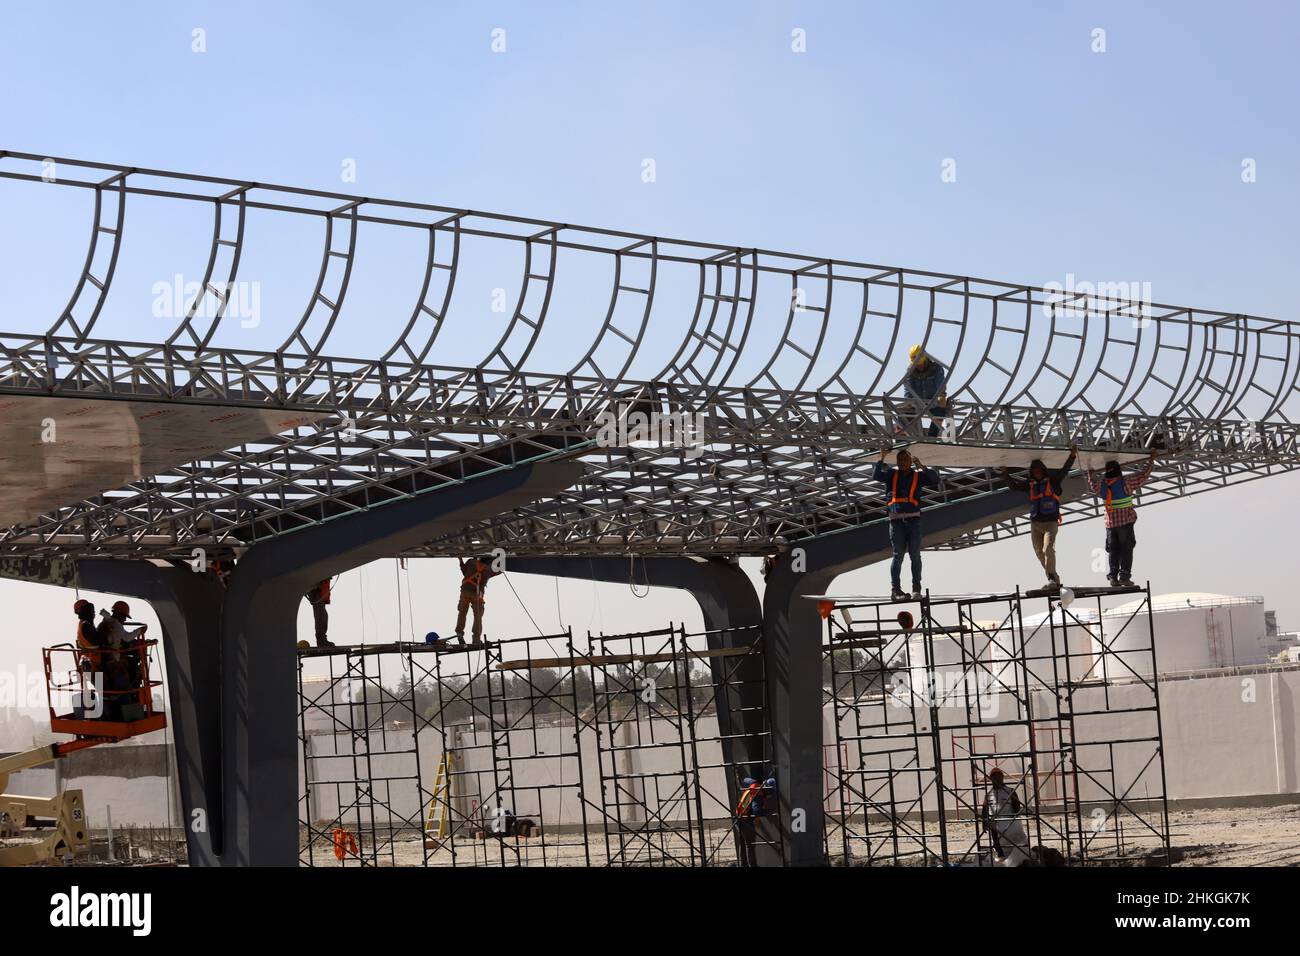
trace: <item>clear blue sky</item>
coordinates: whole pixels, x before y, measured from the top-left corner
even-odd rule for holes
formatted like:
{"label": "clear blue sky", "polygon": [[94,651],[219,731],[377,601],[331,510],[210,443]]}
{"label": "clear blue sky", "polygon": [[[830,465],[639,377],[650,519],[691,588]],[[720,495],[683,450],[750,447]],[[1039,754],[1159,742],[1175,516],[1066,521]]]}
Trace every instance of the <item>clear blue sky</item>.
{"label": "clear blue sky", "polygon": [[[8,7],[0,42],[0,148],[317,187],[1042,284],[1067,278],[1150,282],[1155,300],[1296,319],[1300,146],[1295,117],[1300,12],[1280,3],[765,3],[405,4],[220,2],[113,5],[23,4]],[[1300,626],[1290,546],[1300,528],[1293,503],[1300,481],[1289,478],[1149,510],[1139,527],[1138,573],[1160,590],[1200,589],[1265,594],[1287,626]],[[53,261],[64,241],[0,197],[0,324],[8,332],[44,328],[46,298],[65,300],[68,263]],[[962,590],[1037,580],[1028,541],[1018,540],[970,553],[928,559],[931,586]],[[449,566],[424,566],[417,629],[446,629],[455,586]],[[70,634],[62,593],[3,583],[0,596],[26,602],[33,648],[48,612]],[[1085,577],[1102,529],[1090,524],[1066,528],[1061,544],[1066,577]],[[600,620],[610,629],[638,627],[644,606],[613,587],[601,589]],[[392,628],[391,566],[371,569],[370,633]],[[546,629],[556,620],[554,584],[518,578],[514,582]],[[502,581],[488,610],[502,629],[529,627]],[[841,580],[844,591],[878,591],[885,570],[876,567]],[[655,595],[656,614],[697,619],[687,601]],[[565,606],[591,608],[591,586],[564,584]],[[336,608],[340,631],[360,631],[359,601]],[[116,316],[113,333],[149,334],[128,312]],[[357,183],[340,183],[341,162],[356,159]],[[791,52],[791,30],[806,30],[807,53]],[[206,30],[207,53],[191,52],[193,29]],[[79,259],[85,230],[79,224],[66,249]],[[640,180],[644,158],[656,160],[657,182]],[[490,50],[494,28],[506,30],[506,53]],[[1245,158],[1257,162],[1257,182],[1240,180]],[[957,182],[941,181],[941,163],[956,160]],[[1106,53],[1093,53],[1095,28],[1105,29]]]}

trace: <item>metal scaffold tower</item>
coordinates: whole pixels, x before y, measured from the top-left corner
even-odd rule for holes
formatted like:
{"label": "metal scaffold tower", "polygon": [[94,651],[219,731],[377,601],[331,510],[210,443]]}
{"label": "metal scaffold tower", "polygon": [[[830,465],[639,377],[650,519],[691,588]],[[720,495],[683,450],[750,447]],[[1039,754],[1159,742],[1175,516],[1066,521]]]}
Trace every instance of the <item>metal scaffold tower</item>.
{"label": "metal scaffold tower", "polygon": [[[1148,588],[1083,590],[1065,597],[1029,598],[1019,593],[925,597],[917,616],[884,598],[842,603],[827,618],[824,646],[824,699],[835,732],[826,757],[826,844],[828,857],[847,864],[987,865],[1015,863],[1168,862],[1169,831],[1150,593]],[[1109,611],[1102,603],[1116,595],[1138,600]],[[999,780],[1011,810],[997,811]],[[1045,603],[1043,612],[1026,617],[1026,605]]]}
{"label": "metal scaffold tower", "polygon": [[[299,716],[303,771],[299,819],[303,865],[550,866],[683,866],[752,865],[758,853],[780,854],[780,838],[767,819],[775,809],[775,791],[762,785],[771,763],[770,738],[759,711],[745,716],[741,696],[763,691],[761,627],[746,628],[731,648],[708,649],[709,635],[677,626],[633,635],[592,635],[580,648],[569,633],[464,644],[414,643],[299,650]],[[729,703],[741,724],[725,727],[718,708]],[[325,674],[306,674],[311,661],[323,662]]]}

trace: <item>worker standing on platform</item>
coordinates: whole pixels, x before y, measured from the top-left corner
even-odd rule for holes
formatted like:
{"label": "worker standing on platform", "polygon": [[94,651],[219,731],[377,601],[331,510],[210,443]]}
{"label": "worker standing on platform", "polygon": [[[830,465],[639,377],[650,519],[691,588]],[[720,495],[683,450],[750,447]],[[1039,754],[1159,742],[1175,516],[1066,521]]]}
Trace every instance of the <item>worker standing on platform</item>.
{"label": "worker standing on platform", "polygon": [[1109,556],[1108,582],[1110,586],[1134,587],[1131,576],[1133,557],[1136,542],[1134,525],[1137,519],[1133,495],[1148,479],[1154,465],[1156,451],[1152,450],[1143,471],[1139,475],[1125,476],[1118,460],[1106,461],[1100,482],[1091,468],[1087,473],[1087,480],[1092,493],[1104,499],[1106,538],[1105,546]]}
{"label": "worker standing on platform", "polygon": [[458,613],[454,636],[460,642],[464,643],[464,631],[467,612],[473,610],[472,636],[472,643],[478,643],[482,635],[482,621],[485,604],[484,598],[486,582],[498,573],[492,569],[490,558],[480,557],[460,561],[460,569],[463,577],[458,604]]}
{"label": "worker standing on platform", "polygon": [[74,610],[78,619],[76,642],[81,654],[81,670],[90,675],[91,685],[94,689],[94,702],[89,705],[84,692],[81,704],[83,711],[98,712],[92,715],[98,719],[106,719],[107,713],[103,692],[105,685],[102,645],[100,635],[95,623],[95,606],[86,599],[78,599],[74,604]]}
{"label": "worker standing on platform", "polygon": [[99,643],[106,658],[105,668],[106,686],[112,696],[106,699],[104,710],[108,720],[123,720],[122,706],[134,702],[129,692],[139,687],[141,668],[138,648],[134,645],[147,632],[147,625],[141,624],[129,631],[125,626],[130,614],[129,605],[124,601],[116,601],[110,611],[100,611],[102,619],[97,629]]}
{"label": "worker standing on platform", "polygon": [[1004,482],[1012,490],[1028,493],[1030,506],[1029,514],[1033,549],[1048,578],[1046,590],[1059,590],[1061,582],[1056,570],[1055,542],[1061,519],[1061,497],[1064,481],[1077,459],[1077,447],[1072,445],[1067,460],[1061,468],[1049,471],[1042,459],[1035,459],[1030,463],[1028,480],[1013,477],[1009,468],[1000,469]]}
{"label": "worker standing on platform", "polygon": [[901,572],[904,553],[910,556],[914,600],[920,600],[922,595],[922,574],[921,545],[922,531],[919,493],[922,488],[938,486],[938,472],[926,468],[905,449],[897,451],[896,467],[890,468],[885,467],[885,457],[890,449],[887,445],[881,451],[881,456],[873,471],[873,479],[882,482],[890,493],[887,506],[889,522],[889,537],[892,549],[891,574],[891,600],[905,600],[908,596],[901,590]]}
{"label": "worker standing on platform", "polygon": [[327,578],[318,582],[305,592],[304,596],[312,608],[316,643],[318,647],[333,647],[334,643],[328,640],[328,627],[329,619],[328,606],[331,601],[331,580]]}
{"label": "worker standing on platform", "polygon": [[904,380],[905,405],[908,421],[917,420],[928,412],[933,417],[926,434],[931,437],[938,436],[940,431],[939,422],[947,418],[949,409],[946,391],[947,368],[926,353],[921,345],[917,344],[909,349],[909,368]]}

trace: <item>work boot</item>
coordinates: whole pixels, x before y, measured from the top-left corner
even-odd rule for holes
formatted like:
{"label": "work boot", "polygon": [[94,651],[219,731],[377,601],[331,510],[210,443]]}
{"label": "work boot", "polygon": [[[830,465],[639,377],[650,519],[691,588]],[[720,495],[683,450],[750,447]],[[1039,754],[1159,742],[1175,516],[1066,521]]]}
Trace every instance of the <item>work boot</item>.
{"label": "work boot", "polygon": [[315,645],[319,648],[331,648],[335,646],[335,644],[326,638],[318,638]]}
{"label": "work boot", "polygon": [[922,590],[918,587],[914,587],[911,597],[913,601],[918,601],[922,600]]}
{"label": "work boot", "polygon": [[1119,579],[1113,576],[1108,576],[1107,578],[1109,586],[1113,588],[1120,586]]}
{"label": "work boot", "polygon": [[903,601],[907,599],[907,594],[897,587],[894,587],[891,591],[891,601]]}
{"label": "work boot", "polygon": [[1119,583],[1120,587],[1130,588],[1135,587],[1135,584],[1129,576],[1122,576]]}

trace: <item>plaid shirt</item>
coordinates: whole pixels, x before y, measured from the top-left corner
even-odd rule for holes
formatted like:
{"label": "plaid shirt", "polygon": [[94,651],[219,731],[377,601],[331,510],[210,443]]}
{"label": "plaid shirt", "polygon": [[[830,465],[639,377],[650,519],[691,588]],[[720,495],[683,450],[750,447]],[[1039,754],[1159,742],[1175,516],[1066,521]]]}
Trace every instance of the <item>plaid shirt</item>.
{"label": "plaid shirt", "polygon": [[[1137,518],[1135,505],[1116,509],[1106,509],[1104,513],[1105,526],[1107,529],[1126,526],[1135,523]],[[1132,476],[1125,476],[1125,484],[1130,497],[1149,479],[1155,460],[1148,460],[1146,466],[1140,475]],[[1086,475],[1087,482],[1093,494],[1105,498],[1104,484],[1098,481],[1093,470],[1089,469]]]}

